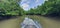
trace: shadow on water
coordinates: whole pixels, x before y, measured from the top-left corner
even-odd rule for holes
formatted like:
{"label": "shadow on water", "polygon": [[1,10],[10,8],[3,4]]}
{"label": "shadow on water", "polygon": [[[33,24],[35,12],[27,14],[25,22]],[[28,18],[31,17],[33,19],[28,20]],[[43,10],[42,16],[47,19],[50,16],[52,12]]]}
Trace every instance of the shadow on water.
{"label": "shadow on water", "polygon": [[5,20],[7,20],[13,18],[13,19],[17,17],[18,16],[6,15],[2,16],[4,15],[0,15],[0,21]]}
{"label": "shadow on water", "polygon": [[[49,15],[42,15],[43,17],[46,17],[52,19],[52,20],[60,21],[60,14],[57,14],[57,13],[55,14],[54,12],[53,14],[49,14]],[[41,15],[40,16],[41,16]]]}

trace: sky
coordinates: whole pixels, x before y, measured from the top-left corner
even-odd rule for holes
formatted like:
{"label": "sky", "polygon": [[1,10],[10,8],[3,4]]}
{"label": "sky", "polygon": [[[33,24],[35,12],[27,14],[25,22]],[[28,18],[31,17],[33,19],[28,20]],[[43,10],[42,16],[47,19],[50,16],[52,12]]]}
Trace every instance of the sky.
{"label": "sky", "polygon": [[22,0],[20,4],[23,9],[25,10],[29,10],[31,8],[37,7],[38,5],[42,5],[43,4],[45,0]]}

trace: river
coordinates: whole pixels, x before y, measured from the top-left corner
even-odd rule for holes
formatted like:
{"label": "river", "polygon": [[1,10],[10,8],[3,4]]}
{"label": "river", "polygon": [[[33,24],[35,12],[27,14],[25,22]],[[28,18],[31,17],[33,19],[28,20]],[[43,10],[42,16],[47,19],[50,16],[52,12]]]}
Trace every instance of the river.
{"label": "river", "polygon": [[[27,16],[33,20],[35,20],[39,22],[41,24],[42,28],[60,28],[60,21],[53,20],[49,18],[40,16],[35,15],[29,16]],[[21,24],[24,20],[26,16],[21,16],[17,18],[12,19],[14,18],[12,18],[7,20],[0,21],[0,28],[21,28]]]}

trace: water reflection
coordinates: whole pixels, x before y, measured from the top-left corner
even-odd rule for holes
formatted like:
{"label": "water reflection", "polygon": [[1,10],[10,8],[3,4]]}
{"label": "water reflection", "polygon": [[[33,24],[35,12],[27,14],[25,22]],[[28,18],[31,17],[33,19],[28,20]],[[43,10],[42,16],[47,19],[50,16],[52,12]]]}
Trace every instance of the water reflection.
{"label": "water reflection", "polygon": [[22,27],[20,28],[42,28],[40,24],[36,21],[34,21],[31,19],[27,17],[26,16],[24,20],[21,24]]}

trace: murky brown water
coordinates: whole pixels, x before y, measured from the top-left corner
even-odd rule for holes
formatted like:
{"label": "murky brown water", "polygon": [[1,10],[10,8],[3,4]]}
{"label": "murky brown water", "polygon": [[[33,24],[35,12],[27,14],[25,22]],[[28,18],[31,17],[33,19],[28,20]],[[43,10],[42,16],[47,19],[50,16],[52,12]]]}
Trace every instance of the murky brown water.
{"label": "murky brown water", "polygon": [[[33,15],[35,16],[28,16],[31,18],[34,20],[34,19],[40,22],[41,23],[43,28],[60,28],[60,22],[52,20],[49,18],[47,18],[39,16]],[[1,21],[0,22],[0,28],[21,28],[20,23],[23,22],[24,18],[23,17],[19,17],[19,18],[12,19]]]}

